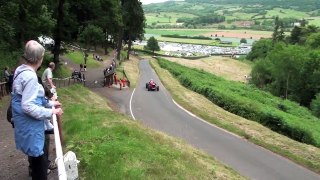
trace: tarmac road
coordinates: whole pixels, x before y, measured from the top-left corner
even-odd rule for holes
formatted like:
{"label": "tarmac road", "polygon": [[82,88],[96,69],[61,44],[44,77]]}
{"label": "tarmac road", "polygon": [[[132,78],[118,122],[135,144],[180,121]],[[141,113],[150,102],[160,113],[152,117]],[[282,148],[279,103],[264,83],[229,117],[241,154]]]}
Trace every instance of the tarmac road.
{"label": "tarmac road", "polygon": [[[269,180],[273,179],[286,180],[295,180],[320,179],[319,175],[292,162],[282,157],[249,142],[239,137],[229,133],[205,122],[191,115],[177,106],[173,101],[169,93],[167,92],[154,71],[149,64],[149,60],[142,60],[140,63],[140,78],[136,88],[132,96],[131,107],[131,114],[134,119],[141,120],[147,125],[153,128],[164,132],[170,135],[181,138],[196,147],[206,152],[222,162],[236,170],[241,174],[251,179],[264,179]],[[152,78],[160,87],[160,91],[149,91],[145,88],[146,84]]]}

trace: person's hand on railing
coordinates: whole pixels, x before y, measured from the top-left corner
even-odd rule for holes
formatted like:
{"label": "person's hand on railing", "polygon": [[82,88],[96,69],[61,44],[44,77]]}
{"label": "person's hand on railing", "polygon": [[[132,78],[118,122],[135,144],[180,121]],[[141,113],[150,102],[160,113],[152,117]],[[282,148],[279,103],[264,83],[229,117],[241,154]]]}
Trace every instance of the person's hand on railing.
{"label": "person's hand on railing", "polygon": [[56,116],[61,116],[63,114],[63,110],[60,108],[53,108],[52,110],[53,114],[58,115]]}
{"label": "person's hand on railing", "polygon": [[54,102],[54,107],[57,108],[61,107],[63,105],[58,101],[54,101],[53,104]]}
{"label": "person's hand on railing", "polygon": [[51,99],[53,101],[57,101],[57,95],[55,94],[54,93]]}

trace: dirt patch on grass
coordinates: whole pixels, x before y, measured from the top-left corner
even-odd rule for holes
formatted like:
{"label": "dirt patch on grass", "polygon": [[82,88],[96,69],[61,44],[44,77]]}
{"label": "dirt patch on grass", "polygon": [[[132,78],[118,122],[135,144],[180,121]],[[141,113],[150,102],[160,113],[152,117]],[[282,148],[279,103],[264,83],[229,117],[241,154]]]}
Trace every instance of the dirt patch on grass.
{"label": "dirt patch on grass", "polygon": [[203,70],[224,78],[228,80],[238,81],[243,82],[247,82],[245,76],[249,75],[251,71],[251,67],[250,65],[237,60],[232,59],[227,57],[216,56],[212,56],[212,57],[205,58],[198,60],[191,60],[180,58],[165,58],[171,61],[176,62],[185,66],[191,67],[199,69],[203,69]]}

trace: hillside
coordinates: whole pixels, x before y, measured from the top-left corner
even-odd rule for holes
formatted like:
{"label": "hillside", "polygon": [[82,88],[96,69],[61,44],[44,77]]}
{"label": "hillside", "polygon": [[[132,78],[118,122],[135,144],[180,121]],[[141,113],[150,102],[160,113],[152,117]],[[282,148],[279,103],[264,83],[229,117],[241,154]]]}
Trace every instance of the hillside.
{"label": "hillside", "polygon": [[307,20],[308,24],[320,26],[320,1],[314,0],[310,0],[303,3],[297,0],[292,1],[264,0],[221,0],[217,1],[203,0],[186,0],[182,2],[168,1],[168,2],[145,5],[143,6],[145,13],[148,27],[158,28],[177,27],[184,27],[188,28],[193,27],[214,27],[222,29],[227,28],[233,29],[242,28],[247,28],[259,30],[272,30],[273,22],[274,17],[279,16],[283,21],[286,28],[293,28],[293,23],[300,22],[302,19]]}

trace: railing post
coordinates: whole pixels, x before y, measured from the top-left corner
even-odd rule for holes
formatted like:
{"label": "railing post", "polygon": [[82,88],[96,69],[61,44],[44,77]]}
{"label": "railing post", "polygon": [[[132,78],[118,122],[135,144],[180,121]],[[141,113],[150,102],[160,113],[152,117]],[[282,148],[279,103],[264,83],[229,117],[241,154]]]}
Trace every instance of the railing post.
{"label": "railing post", "polygon": [[2,83],[0,84],[1,92],[1,96],[3,97],[5,95],[4,92],[5,91],[4,84]]}
{"label": "railing post", "polygon": [[[60,129],[59,124],[57,120],[57,116],[54,114],[52,117],[54,128],[55,143],[56,151],[56,163],[58,167],[58,174],[59,180],[67,180],[67,177],[64,162],[63,158],[63,154],[60,137]],[[53,108],[54,110],[54,107]]]}

